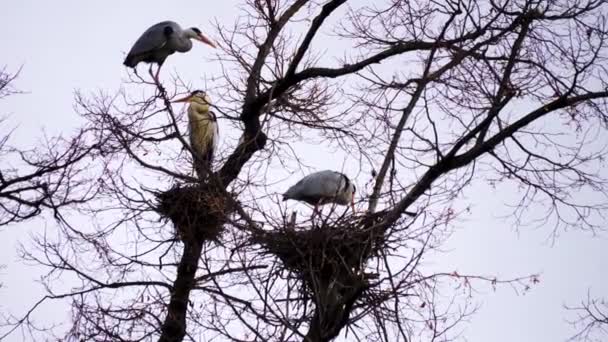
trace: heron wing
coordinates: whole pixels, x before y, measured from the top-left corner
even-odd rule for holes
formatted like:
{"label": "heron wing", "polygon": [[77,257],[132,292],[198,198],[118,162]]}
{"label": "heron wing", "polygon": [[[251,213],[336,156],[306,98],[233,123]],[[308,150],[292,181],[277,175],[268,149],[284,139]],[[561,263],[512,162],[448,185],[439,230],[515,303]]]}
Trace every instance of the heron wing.
{"label": "heron wing", "polygon": [[343,175],[337,172],[329,170],[325,170],[308,175],[302,179],[288,190],[285,194],[289,197],[297,198],[310,197],[320,197],[327,198],[334,197],[340,190],[343,186]]}
{"label": "heron wing", "polygon": [[200,113],[191,104],[188,109],[189,121],[190,137],[191,145],[195,151],[197,153],[201,155],[208,155],[213,156],[217,148],[219,137],[219,130],[214,112]]}
{"label": "heron wing", "polygon": [[181,31],[181,27],[176,23],[172,21],[163,21],[152,26],[145,31],[134,44],[128,55],[133,57],[143,55],[154,51],[160,49],[166,45],[168,40],[167,32],[176,32]]}
{"label": "heron wing", "polygon": [[[212,144],[213,144],[212,149],[214,156],[216,152],[219,144],[219,126],[217,120],[213,120],[214,130],[213,140]],[[216,118],[215,113],[211,112],[210,113],[212,118]]]}

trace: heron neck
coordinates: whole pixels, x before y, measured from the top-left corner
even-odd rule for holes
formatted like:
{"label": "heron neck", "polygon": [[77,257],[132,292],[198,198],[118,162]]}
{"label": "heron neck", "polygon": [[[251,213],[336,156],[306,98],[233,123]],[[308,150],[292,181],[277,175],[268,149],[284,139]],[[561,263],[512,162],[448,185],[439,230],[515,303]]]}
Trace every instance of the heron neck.
{"label": "heron neck", "polygon": [[186,52],[190,51],[193,45],[192,42],[188,36],[184,34],[182,34],[182,35],[179,39],[181,40],[181,44],[177,44],[176,49],[179,52]]}
{"label": "heron neck", "polygon": [[200,103],[192,101],[190,105],[189,110],[189,111],[191,115],[202,116],[209,116],[209,104],[205,103]]}

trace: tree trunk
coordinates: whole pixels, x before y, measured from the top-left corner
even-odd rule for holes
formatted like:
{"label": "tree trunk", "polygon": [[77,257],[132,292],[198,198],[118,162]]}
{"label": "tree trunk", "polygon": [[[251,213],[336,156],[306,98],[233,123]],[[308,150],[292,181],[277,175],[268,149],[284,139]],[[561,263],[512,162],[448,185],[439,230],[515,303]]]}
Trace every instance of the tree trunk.
{"label": "tree trunk", "polygon": [[310,323],[310,326],[308,331],[305,337],[304,342],[323,342],[322,337],[321,326],[320,322],[318,309],[315,309],[315,313]]}
{"label": "tree trunk", "polygon": [[173,285],[173,289],[168,307],[166,318],[161,328],[161,335],[158,342],[181,342],[185,336],[186,330],[186,320],[189,297],[190,292],[194,285],[194,280],[204,240],[196,239],[184,239],[184,251],[177,270],[177,275]]}

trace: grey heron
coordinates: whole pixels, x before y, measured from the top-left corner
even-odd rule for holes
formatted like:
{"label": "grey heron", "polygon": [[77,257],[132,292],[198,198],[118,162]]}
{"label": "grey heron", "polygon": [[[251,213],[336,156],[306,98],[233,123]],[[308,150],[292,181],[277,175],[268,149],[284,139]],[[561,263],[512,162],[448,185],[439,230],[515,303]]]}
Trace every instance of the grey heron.
{"label": "grey heron", "polygon": [[345,175],[339,172],[328,170],[313,173],[305,177],[289,188],[283,195],[283,201],[290,199],[304,202],[314,206],[313,216],[318,210],[318,206],[330,203],[335,203],[341,205],[346,205],[350,204],[354,213],[355,212],[354,199],[356,188],[352,181]]}
{"label": "grey heron", "polygon": [[[184,102],[189,103],[188,111],[189,127],[190,143],[193,150],[196,155],[195,158],[201,161],[206,168],[210,168],[213,161],[214,154],[217,147],[219,136],[219,131],[216,116],[214,112],[210,110],[211,101],[206,92],[199,90],[195,90],[185,97],[172,101],[173,103]],[[204,175],[203,171],[199,167],[195,167],[201,179]]]}
{"label": "grey heron", "polygon": [[148,70],[158,84],[159,83],[158,76],[161,68],[166,58],[170,55],[176,52],[184,53],[190,51],[192,47],[191,39],[196,39],[215,48],[215,44],[209,39],[201,33],[199,29],[195,27],[183,29],[176,23],[172,21],[163,21],[152,26],[145,31],[134,44],[123,63],[126,66],[135,69],[140,62],[153,63],[159,64],[156,74],[152,75],[152,64]]}

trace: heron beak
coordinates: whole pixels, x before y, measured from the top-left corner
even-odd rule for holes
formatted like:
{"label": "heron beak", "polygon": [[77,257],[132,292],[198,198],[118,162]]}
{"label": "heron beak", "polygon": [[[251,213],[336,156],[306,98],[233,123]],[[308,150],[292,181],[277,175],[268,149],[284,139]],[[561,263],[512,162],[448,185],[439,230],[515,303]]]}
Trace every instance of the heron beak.
{"label": "heron beak", "polygon": [[198,36],[198,40],[204,43],[209,45],[214,48],[218,47],[210,40],[210,39],[205,36],[201,34]]}
{"label": "heron beak", "polygon": [[189,102],[192,96],[190,95],[187,96],[183,98],[171,101],[173,103],[185,102]]}

